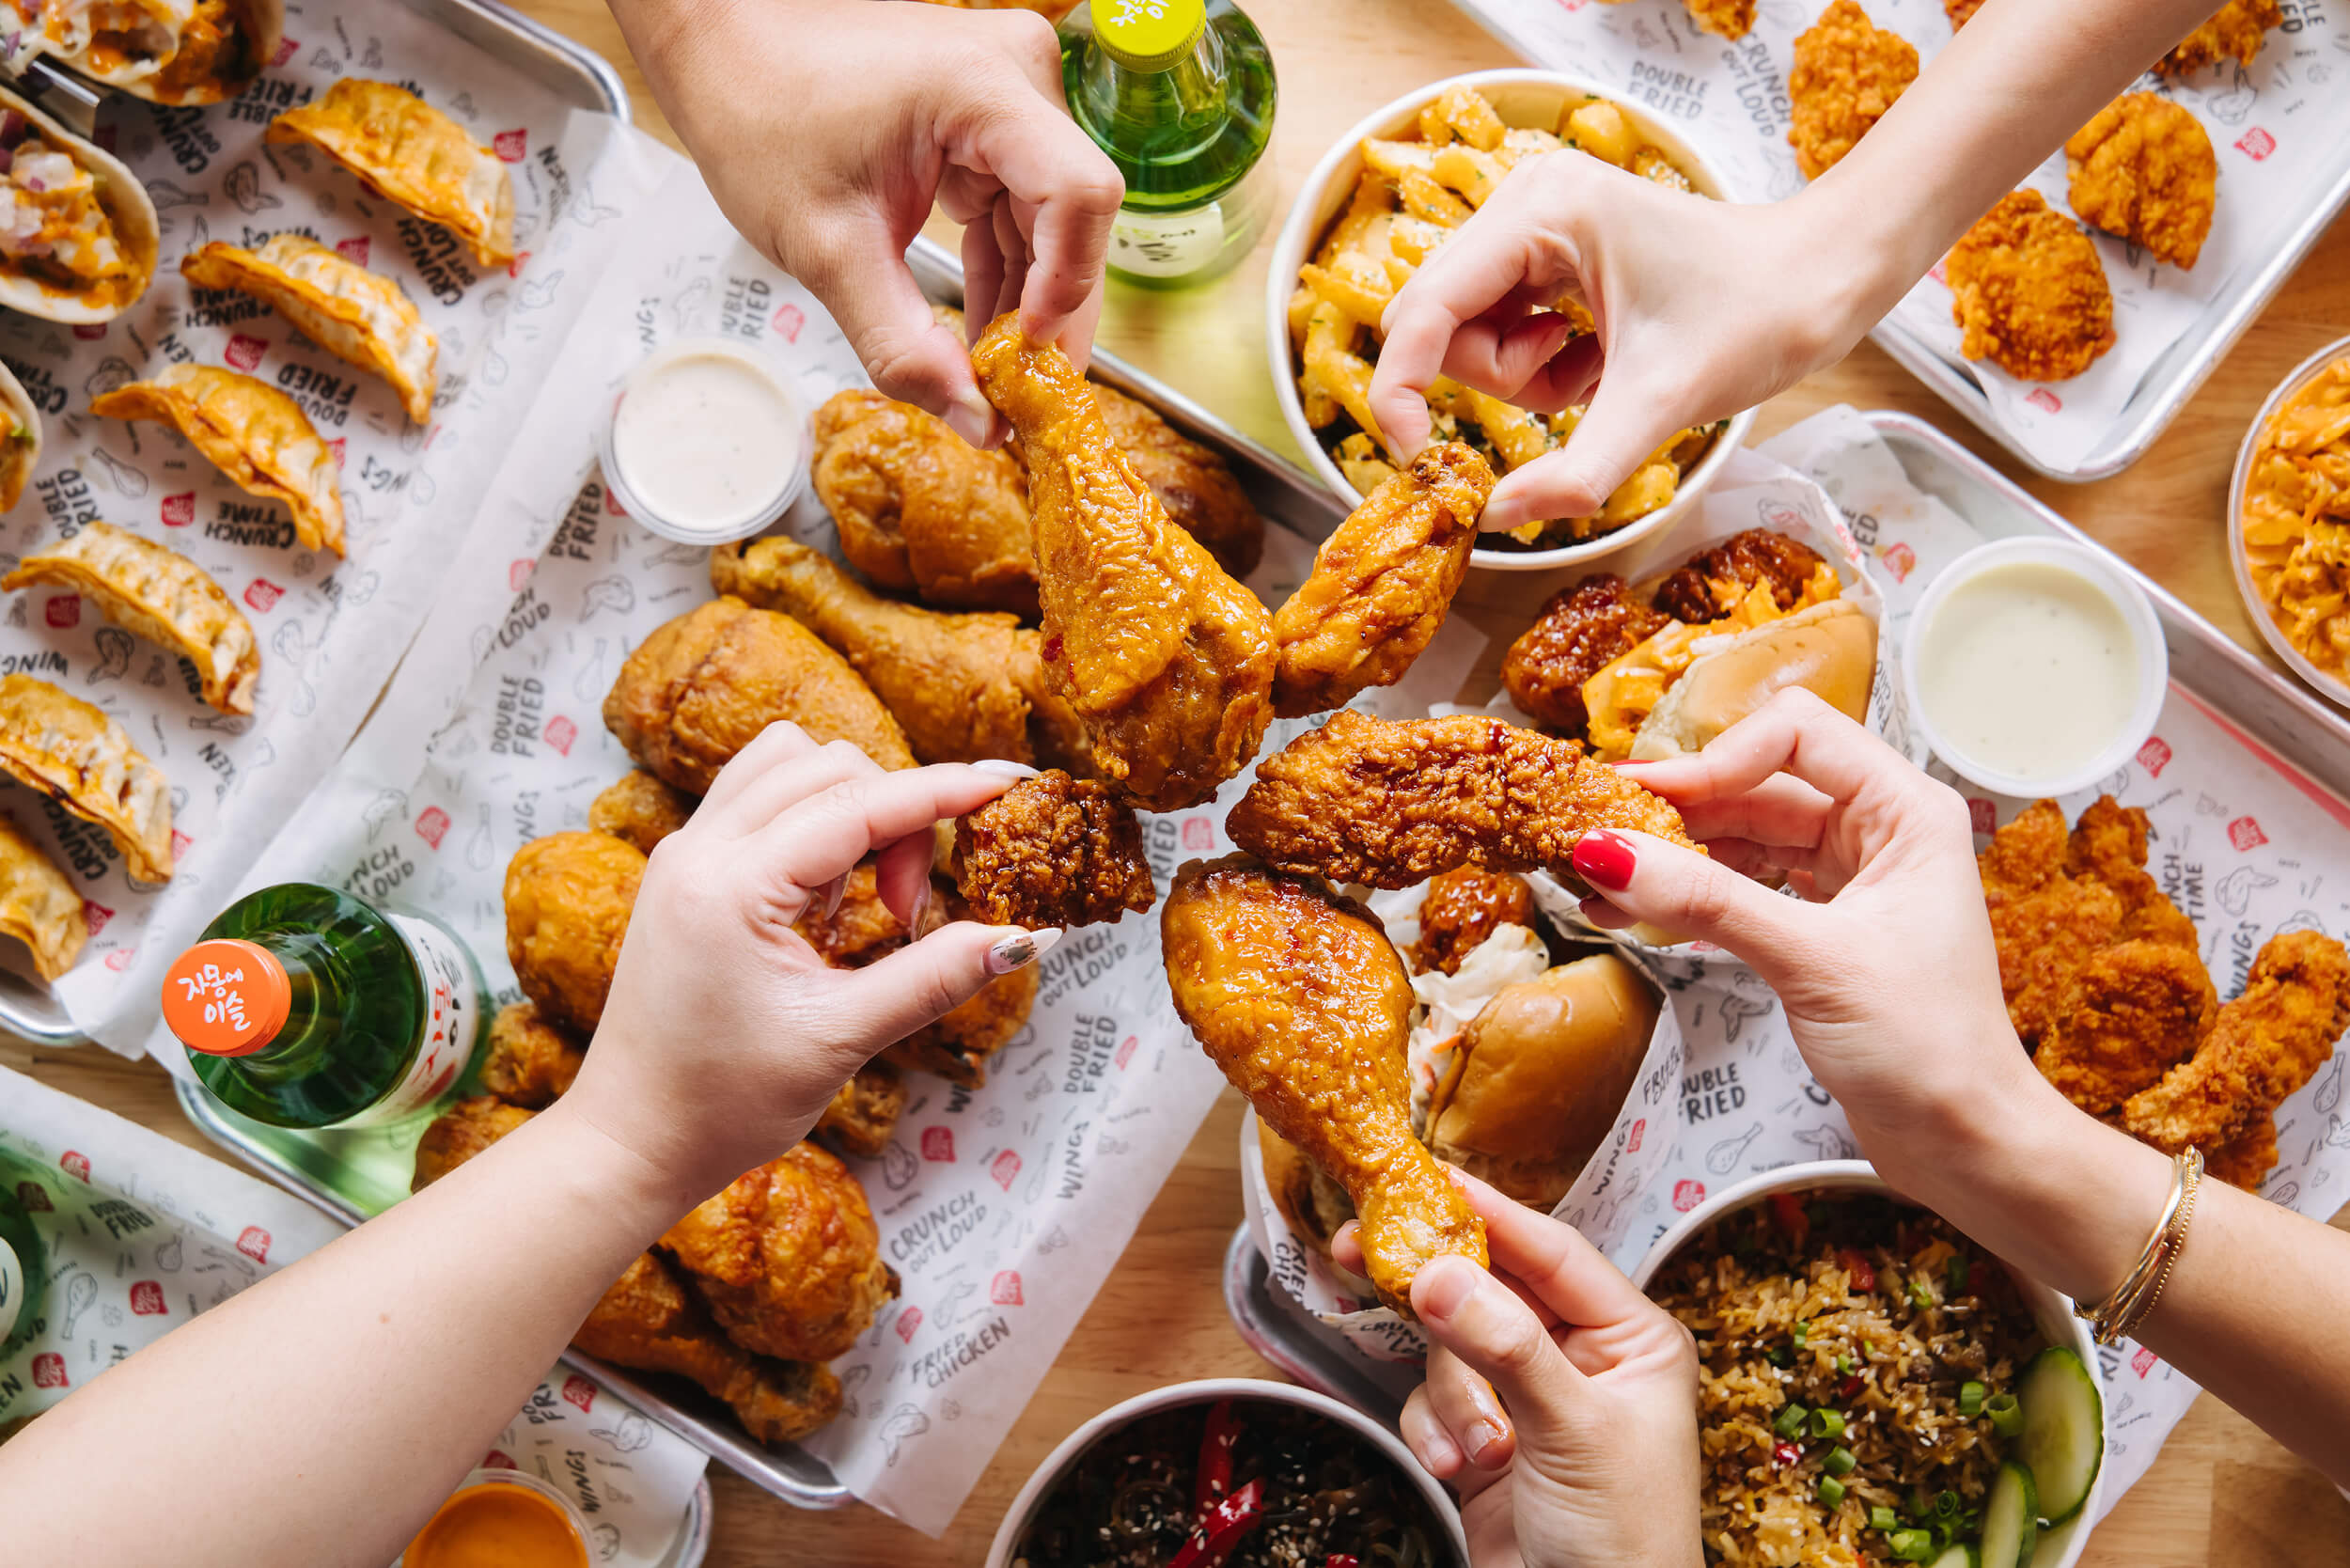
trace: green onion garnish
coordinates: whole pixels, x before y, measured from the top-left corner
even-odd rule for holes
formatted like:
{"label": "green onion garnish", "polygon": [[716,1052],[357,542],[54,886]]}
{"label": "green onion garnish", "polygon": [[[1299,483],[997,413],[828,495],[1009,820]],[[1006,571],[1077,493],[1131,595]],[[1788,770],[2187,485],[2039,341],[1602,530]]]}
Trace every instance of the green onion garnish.
{"label": "green onion garnish", "polygon": [[1841,1477],[1849,1473],[1856,1467],[1856,1458],[1849,1448],[1839,1446],[1833,1448],[1824,1462],[1823,1467],[1830,1477]]}
{"label": "green onion garnish", "polygon": [[1843,1482],[1830,1477],[1822,1480],[1818,1485],[1818,1497],[1821,1503],[1831,1509],[1839,1507],[1845,1497],[1846,1489]]}
{"label": "green onion garnish", "polygon": [[1840,1412],[1823,1407],[1815,1409],[1810,1413],[1809,1423],[1811,1435],[1818,1437],[1840,1437],[1845,1430],[1845,1420]]}
{"label": "green onion garnish", "polygon": [[1809,1330],[1809,1321],[1798,1320],[1793,1326],[1792,1335],[1794,1345],[1799,1351],[1805,1347],[1808,1340]]}
{"label": "green onion garnish", "polygon": [[1932,1519],[1938,1524],[1947,1524],[1955,1520],[1961,1510],[1961,1499],[1954,1490],[1944,1490],[1935,1498],[1931,1513]]}
{"label": "green onion garnish", "polygon": [[1872,1506],[1870,1513],[1870,1529],[1889,1534],[1896,1529],[1898,1522],[1895,1513],[1889,1506],[1879,1504]]}
{"label": "green onion garnish", "polygon": [[1963,1294],[1967,1288],[1970,1267],[1968,1258],[1964,1253],[1955,1253],[1949,1259],[1947,1266],[1948,1294],[1953,1296]]}
{"label": "green onion garnish", "polygon": [[1774,1424],[1774,1432],[1780,1438],[1792,1438],[1797,1435],[1810,1414],[1808,1410],[1799,1404],[1791,1403],[1782,1408]]}
{"label": "green onion garnish", "polygon": [[1852,1358],[1849,1355],[1839,1355],[1835,1359],[1834,1365],[1837,1372],[1843,1375],[1850,1375],[1854,1371],[1855,1365]]}
{"label": "green onion garnish", "polygon": [[1971,1419],[1981,1414],[1984,1404],[1986,1393],[1985,1386],[1980,1382],[1969,1381],[1963,1384],[1959,1396],[1959,1412],[1963,1418]]}
{"label": "green onion garnish", "polygon": [[1913,1276],[1909,1282],[1907,1294],[1914,1307],[1920,1311],[1932,1309],[1935,1304],[1930,1289],[1921,1277]]}
{"label": "green onion garnish", "polygon": [[1888,1535],[1888,1544],[1891,1555],[1898,1560],[1908,1561],[1925,1561],[1934,1552],[1934,1543],[1932,1531],[1922,1529],[1897,1529]]}
{"label": "green onion garnish", "polygon": [[2005,1392],[1990,1396],[1984,1406],[1984,1413],[1989,1417],[1995,1433],[2003,1437],[2013,1437],[2019,1434],[2023,1423],[2023,1415],[2013,1395]]}

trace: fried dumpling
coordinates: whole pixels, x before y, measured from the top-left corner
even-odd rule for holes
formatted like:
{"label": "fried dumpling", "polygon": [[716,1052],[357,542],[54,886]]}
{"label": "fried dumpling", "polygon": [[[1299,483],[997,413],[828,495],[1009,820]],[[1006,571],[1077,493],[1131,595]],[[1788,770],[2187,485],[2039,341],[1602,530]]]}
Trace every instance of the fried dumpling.
{"label": "fried dumpling", "polygon": [[483,267],[504,266],[514,259],[512,186],[505,165],[492,149],[474,142],[457,123],[398,85],[346,77],[311,102],[281,113],[270,124],[265,138],[272,142],[309,142],[353,172],[367,186],[420,217],[446,227],[466,242]]}
{"label": "fried dumpling", "polygon": [[149,883],[169,880],[175,866],[169,784],[163,772],[134,748],[122,727],[102,711],[47,682],[21,674],[0,675],[0,769],[56,801],[62,808],[105,829],[124,856],[131,875]]}
{"label": "fried dumpling", "polygon": [[400,285],[300,234],[274,235],[258,253],[213,241],[182,259],[181,273],[199,288],[239,290],[270,305],[321,349],[388,382],[399,395],[409,419],[418,424],[428,423],[437,383],[437,342]]}
{"label": "fried dumpling", "polygon": [[246,492],[285,504],[290,511],[299,541],[306,547],[344,554],[344,519],[340,493],[340,463],[295,400],[252,377],[213,367],[185,364],[171,366],[150,381],[130,383],[94,398],[90,406],[95,414],[128,420],[145,418],[170,423],[212,463]]}
{"label": "fried dumpling", "polygon": [[95,600],[109,620],[187,658],[198,671],[206,703],[227,713],[250,714],[260,664],[257,641],[249,622],[226,591],[199,565],[175,551],[104,523],[92,520],[70,540],[28,557],[0,581],[0,590],[13,591],[42,582],[68,588]]}
{"label": "fried dumpling", "polygon": [[22,940],[29,949],[37,970],[43,980],[54,981],[70,968],[89,937],[83,900],[68,877],[9,816],[0,812],[0,933]]}

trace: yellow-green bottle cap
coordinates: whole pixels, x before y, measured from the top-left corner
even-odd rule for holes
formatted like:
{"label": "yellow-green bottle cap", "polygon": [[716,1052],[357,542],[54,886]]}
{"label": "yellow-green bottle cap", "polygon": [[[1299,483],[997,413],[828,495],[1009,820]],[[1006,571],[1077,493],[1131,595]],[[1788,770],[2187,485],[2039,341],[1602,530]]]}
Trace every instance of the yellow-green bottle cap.
{"label": "yellow-green bottle cap", "polygon": [[1090,17],[1103,48],[1120,64],[1136,71],[1157,71],[1169,69],[1189,54],[1206,28],[1206,0],[1090,0]]}

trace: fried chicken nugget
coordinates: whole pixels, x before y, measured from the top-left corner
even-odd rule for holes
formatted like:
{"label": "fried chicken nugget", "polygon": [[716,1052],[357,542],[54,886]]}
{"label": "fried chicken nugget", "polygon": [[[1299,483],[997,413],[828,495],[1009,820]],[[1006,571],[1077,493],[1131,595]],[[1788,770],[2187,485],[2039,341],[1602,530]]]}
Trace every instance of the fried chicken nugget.
{"label": "fried chicken nugget", "polygon": [[1993,835],[1990,844],[1977,856],[1987,906],[1994,910],[2039,888],[2063,868],[2067,852],[2067,829],[2062,810],[2054,800],[2044,799],[2033,803]]}
{"label": "fried chicken nugget", "polygon": [[2282,24],[2282,14],[2278,0],[2231,0],[2180,41],[2152,68],[2158,74],[2171,76],[2185,74],[2231,57],[2248,67],[2260,52],[2267,32]]}
{"label": "fried chicken nugget", "polygon": [[2027,1047],[2037,1047],[2072,1011],[2080,971],[2092,956],[2119,941],[2125,907],[2111,888],[2093,881],[2060,877],[1992,911],[1991,917],[2003,990],[2013,1027]]}
{"label": "fried chicken nugget", "polygon": [[1585,682],[1664,627],[1670,617],[1641,603],[1622,575],[1601,572],[1550,596],[1533,623],[1510,646],[1501,664],[1500,680],[1516,706],[1544,725],[1567,734],[1582,734],[1590,717],[1582,694]]}
{"label": "fried chicken nugget", "polygon": [[2072,1006],[2042,1040],[2034,1059],[2043,1075],[2073,1103],[2093,1115],[2106,1116],[2192,1053],[2210,1026],[2218,1005],[2216,989],[2195,950],[2154,942],[2123,942],[2092,956],[2081,968]]}
{"label": "fried chicken nugget", "polygon": [[2211,227],[2216,197],[2217,160],[2207,132],[2191,112],[2154,93],[2132,92],[2115,99],[2066,142],[2070,205],[2076,215],[2091,226],[2140,244],[2157,259],[2184,269],[2193,268]]}
{"label": "fried chicken nugget", "polygon": [[1806,179],[1816,179],[1841,160],[1893,104],[1919,74],[1919,55],[1914,46],[1895,33],[1875,27],[1856,0],[1833,0],[1810,29],[1796,37],[1789,85],[1793,106],[1789,138]]}
{"label": "fried chicken nugget", "polygon": [[1105,923],[1152,907],[1156,895],[1136,817],[1131,808],[1099,781],[1078,779],[1055,769],[1017,783],[1004,793],[957,820],[955,829],[958,887],[979,918],[992,924],[1016,924],[1037,929]]}
{"label": "fried chicken nugget", "polygon": [[1945,277],[1953,292],[1953,320],[1964,328],[1963,353],[1969,360],[1988,359],[2011,375],[2031,381],[2060,381],[2079,375],[2115,344],[2112,296],[2095,247],[2077,225],[2049,208],[2039,193],[2026,188],[2003,197],[1952,246],[1945,263]]}
{"label": "fried chicken nugget", "polygon": [[1520,876],[1465,866],[1431,878],[1418,912],[1419,936],[1410,954],[1414,971],[1454,974],[1470,953],[1503,925],[1513,924],[1535,929],[1534,904],[1530,887]]}

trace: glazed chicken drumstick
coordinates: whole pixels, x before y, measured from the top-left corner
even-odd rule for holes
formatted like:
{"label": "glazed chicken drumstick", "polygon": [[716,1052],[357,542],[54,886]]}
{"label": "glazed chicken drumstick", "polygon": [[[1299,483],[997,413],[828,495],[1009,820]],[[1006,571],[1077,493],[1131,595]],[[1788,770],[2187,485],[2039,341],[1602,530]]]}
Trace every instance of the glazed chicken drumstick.
{"label": "glazed chicken drumstick", "polygon": [[973,348],[972,362],[980,388],[1016,431],[1028,466],[1046,669],[1087,725],[1095,769],[1148,808],[1165,811],[1199,804],[1255,756],[1270,716],[1275,657],[1270,618],[1261,603],[1177,525],[1113,440],[1092,392],[1059,349],[1025,342],[1015,314],[1006,313]]}
{"label": "glazed chicken drumstick", "polygon": [[1177,1011],[1230,1081],[1246,1096],[1268,1126],[1346,1188],[1360,1216],[1367,1271],[1384,1304],[1410,1319],[1410,1283],[1428,1261],[1453,1252],[1487,1263],[1484,1226],[1410,1127],[1405,1051],[1414,996],[1402,964],[1375,916],[1317,883],[1269,871],[1243,855],[1181,867],[1161,915],[1165,963]]}

